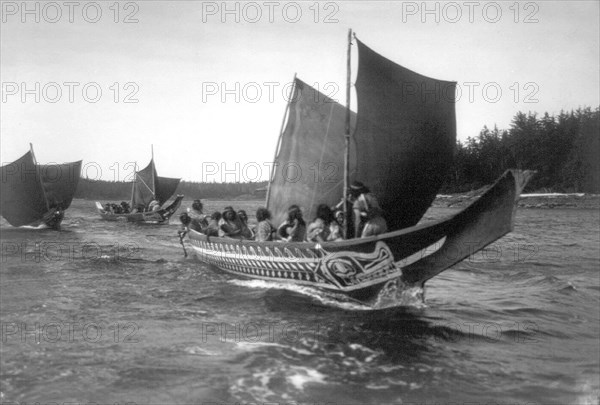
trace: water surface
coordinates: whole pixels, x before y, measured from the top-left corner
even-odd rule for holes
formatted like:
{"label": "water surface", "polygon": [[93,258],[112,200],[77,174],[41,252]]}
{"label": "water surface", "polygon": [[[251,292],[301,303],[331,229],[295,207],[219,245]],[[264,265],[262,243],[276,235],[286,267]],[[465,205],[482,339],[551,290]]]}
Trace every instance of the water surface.
{"label": "water surface", "polygon": [[[591,210],[518,210],[515,232],[427,283],[425,304],[416,299],[409,306],[374,311],[355,304],[321,296],[309,288],[287,289],[266,282],[237,280],[189,257],[185,259],[176,234],[178,225],[148,226],[100,221],[91,201],[76,200],[66,216],[62,232],[12,229],[3,219],[1,223],[2,252],[0,314],[2,329],[0,388],[2,402],[36,403],[67,402],[186,404],[207,402],[376,404],[473,402],[490,403],[597,404],[599,395],[600,345],[599,212]],[[438,208],[426,214],[426,221],[453,214],[457,210]],[[253,212],[260,202],[233,202],[233,206]],[[207,211],[221,209],[232,202],[210,201],[205,204]]]}

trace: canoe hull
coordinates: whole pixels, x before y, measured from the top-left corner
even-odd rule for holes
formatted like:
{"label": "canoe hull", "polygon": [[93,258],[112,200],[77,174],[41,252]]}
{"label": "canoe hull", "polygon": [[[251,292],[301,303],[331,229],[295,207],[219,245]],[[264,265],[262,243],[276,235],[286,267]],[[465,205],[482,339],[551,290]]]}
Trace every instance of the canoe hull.
{"label": "canoe hull", "polygon": [[231,239],[208,237],[195,231],[190,230],[190,239],[194,252],[201,261],[215,266],[229,273],[248,278],[311,286],[358,297],[364,295],[365,290],[377,286],[376,291],[387,281],[401,277],[401,270],[395,266],[391,252],[385,243],[378,241],[369,253],[370,244],[354,250],[341,250],[327,244],[322,246],[312,243],[290,243],[241,241]]}
{"label": "canoe hull", "polygon": [[35,230],[39,230],[50,229],[60,231],[61,229],[61,225],[65,215],[64,211],[57,211],[53,209],[45,214],[41,220],[35,221],[25,225],[18,226],[18,228]]}

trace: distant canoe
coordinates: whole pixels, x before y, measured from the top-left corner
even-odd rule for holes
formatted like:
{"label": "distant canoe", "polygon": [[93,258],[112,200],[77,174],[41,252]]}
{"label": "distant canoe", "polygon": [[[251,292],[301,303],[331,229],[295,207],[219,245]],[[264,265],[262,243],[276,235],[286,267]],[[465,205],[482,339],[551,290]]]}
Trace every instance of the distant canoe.
{"label": "distant canoe", "polygon": [[266,196],[268,189],[267,187],[262,187],[257,189],[256,188],[253,192],[253,194],[255,197],[259,197],[263,198],[266,197]]}
{"label": "distant canoe", "polygon": [[36,163],[32,144],[28,152],[16,161],[1,167],[1,215],[13,226],[17,227],[24,226],[40,228],[46,227],[59,230],[66,211],[71,203],[79,181],[82,161],[59,164],[40,165]]}
{"label": "distant canoe", "polygon": [[171,217],[179,208],[184,197],[183,195],[178,195],[173,202],[166,207],[156,211],[131,213],[127,214],[113,214],[115,213],[105,211],[101,203],[96,201],[96,208],[102,219],[109,221],[119,221],[152,224],[168,224]]}
{"label": "distant canoe", "polygon": [[96,208],[102,219],[110,221],[120,221],[154,224],[168,224],[170,218],[177,210],[180,206],[184,196],[179,194],[172,203],[165,207],[163,206],[175,192],[181,179],[177,178],[171,178],[158,176],[153,157],[149,164],[143,169],[135,173],[135,177],[132,186],[132,194],[130,202],[130,207],[133,211],[136,207],[142,207],[147,208],[152,200],[156,200],[161,208],[157,211],[125,213],[115,213],[105,210],[104,206],[100,202],[96,202]]}

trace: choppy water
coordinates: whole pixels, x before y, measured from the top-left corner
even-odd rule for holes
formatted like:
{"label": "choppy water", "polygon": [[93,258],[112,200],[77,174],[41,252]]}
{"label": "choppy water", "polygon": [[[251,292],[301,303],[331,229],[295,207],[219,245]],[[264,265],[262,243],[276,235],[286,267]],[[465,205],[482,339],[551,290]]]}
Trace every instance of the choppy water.
{"label": "choppy water", "polygon": [[[396,404],[405,403],[484,403],[597,404],[600,390],[600,345],[599,212],[587,210],[519,210],[515,232],[427,284],[425,305],[416,300],[410,306],[376,311],[315,294],[311,289],[284,290],[265,282],[235,280],[191,258],[184,259],[174,224],[167,226],[140,226],[99,221],[91,201],[77,201],[67,213],[62,232],[11,229],[2,219],[2,250],[0,316],[2,325],[0,401],[36,404],[69,402],[181,404],[202,403]],[[453,209],[436,209],[426,215],[431,219],[451,214]],[[254,209],[258,203],[236,202],[236,208]],[[208,202],[209,211],[228,205],[224,202]]]}

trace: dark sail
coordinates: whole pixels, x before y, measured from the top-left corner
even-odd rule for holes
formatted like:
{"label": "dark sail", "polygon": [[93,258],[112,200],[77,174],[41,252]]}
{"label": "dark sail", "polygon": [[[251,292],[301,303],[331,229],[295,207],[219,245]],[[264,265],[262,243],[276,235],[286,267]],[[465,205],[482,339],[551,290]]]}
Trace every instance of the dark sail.
{"label": "dark sail", "polygon": [[48,210],[48,205],[45,198],[44,191],[40,180],[40,176],[32,155],[31,150],[16,161],[7,165],[1,167],[1,206],[0,208],[2,216],[13,226],[21,226],[33,223],[42,219],[44,215]]}
{"label": "dark sail", "polygon": [[52,165],[38,165],[47,199],[50,208],[60,207],[61,209],[65,210],[70,206],[80,178],[81,166],[81,161],[75,162]]}
{"label": "dark sail", "polygon": [[416,224],[432,203],[452,162],[456,133],[455,110],[455,82],[441,81],[424,76],[396,64],[376,53],[358,40],[359,68],[356,82],[358,118],[353,151],[356,155],[351,161],[350,173],[351,179],[364,182],[378,198],[390,230],[396,230]]}
{"label": "dark sail", "polygon": [[294,93],[289,106],[289,116],[286,127],[282,135],[269,190],[269,208],[273,215],[273,221],[276,226],[285,219],[288,207],[293,204],[300,205],[306,219],[313,220],[318,204],[324,203],[334,207],[341,199],[343,194],[344,158],[345,107],[324,95],[302,81],[295,79]]}
{"label": "dark sail", "polygon": [[132,207],[136,207],[141,204],[147,207],[154,197],[154,178],[156,178],[156,170],[152,159],[149,164],[143,169],[137,172],[135,176],[133,188]]}
{"label": "dark sail", "polygon": [[165,203],[175,192],[178,186],[181,179],[177,178],[157,177],[155,182],[156,190],[156,196],[158,201],[161,205]]}
{"label": "dark sail", "polygon": [[162,177],[157,176],[155,165],[153,160],[151,160],[147,167],[137,172],[134,180],[132,206],[135,207],[140,204],[142,204],[147,207],[150,202],[156,197],[160,205],[165,203],[174,193],[181,179]]}

